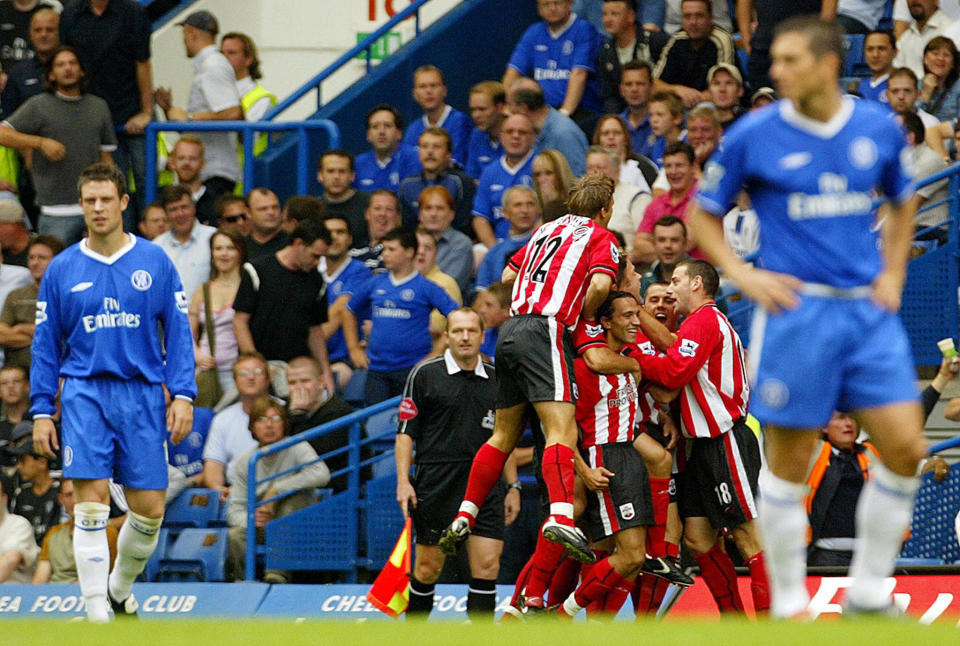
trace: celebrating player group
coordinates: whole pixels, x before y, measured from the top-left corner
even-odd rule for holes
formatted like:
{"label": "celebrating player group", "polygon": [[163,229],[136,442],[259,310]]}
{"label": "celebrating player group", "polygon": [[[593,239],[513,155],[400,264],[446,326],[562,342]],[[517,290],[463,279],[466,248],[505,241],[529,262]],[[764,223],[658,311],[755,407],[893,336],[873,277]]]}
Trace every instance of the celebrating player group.
{"label": "celebrating player group", "polygon": [[[897,317],[916,205],[903,132],[884,110],[842,95],[838,83],[844,43],[836,25],[801,16],[779,24],[773,45],[771,74],[783,99],[736,122],[706,166],[687,218],[695,244],[757,305],[748,357],[734,328],[716,304],[720,276],[705,260],[680,261],[667,285],[651,285],[642,305],[633,268],[621,259],[615,238],[606,228],[612,209],[613,181],[587,174],[570,190],[567,215],[541,226],[507,264],[502,280],[513,281],[511,316],[502,326],[496,350],[496,413],[492,434],[476,453],[458,512],[439,539],[439,549],[450,554],[471,532],[533,412],[543,433],[540,473],[548,498],[536,551],[518,579],[514,614],[617,612],[631,594],[638,615],[657,607],[666,583],[690,584],[674,560],[681,539],[700,565],[700,572],[721,610],[744,611],[727,547],[735,547],[749,567],[754,610],[780,618],[804,616],[809,600],[805,584],[805,546],[808,522],[802,503],[807,466],[819,436],[834,410],[851,412],[871,436],[884,459],[867,483],[857,508],[857,542],[845,612],[890,614],[894,608],[882,578],[889,576],[912,511],[918,463],[926,451],[914,371],[905,333]],[[745,264],[725,243],[720,219],[744,190],[761,220],[761,250],[756,265]],[[878,193],[892,203],[878,234],[873,201]],[[758,435],[746,424],[750,413],[763,424],[764,470]]]}

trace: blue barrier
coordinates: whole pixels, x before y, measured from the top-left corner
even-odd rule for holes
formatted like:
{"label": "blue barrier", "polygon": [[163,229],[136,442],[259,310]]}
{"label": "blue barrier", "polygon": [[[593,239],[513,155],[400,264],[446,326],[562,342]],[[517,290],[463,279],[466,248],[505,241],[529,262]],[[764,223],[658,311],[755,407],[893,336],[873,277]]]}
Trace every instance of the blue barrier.
{"label": "blue barrier", "polygon": [[[255,614],[266,596],[270,586],[266,584],[235,585],[231,584],[135,583],[133,591],[140,604],[139,613],[141,617],[155,619],[172,619],[188,617],[249,617]],[[46,584],[42,585],[0,585],[0,618],[73,618],[85,615],[85,607],[78,584]]]}
{"label": "blue barrier", "polygon": [[[244,160],[255,160],[254,147],[257,134],[263,132],[295,132],[297,147],[296,184],[298,192],[304,194],[308,192],[309,183],[313,174],[313,155],[311,149],[310,133],[323,130],[327,135],[327,148],[337,148],[340,143],[340,131],[336,124],[329,120],[316,119],[307,121],[277,123],[273,122],[220,121],[172,122],[152,122],[147,126],[145,138],[146,154],[146,173],[145,204],[155,201],[157,186],[157,133],[173,131],[180,132],[235,132],[242,133]],[[255,181],[255,163],[244,163],[243,182],[248,189],[257,185]]]}
{"label": "blue barrier", "polygon": [[[397,396],[351,414],[305,431],[255,451],[248,464],[248,494],[245,575],[247,581],[255,581],[256,554],[267,553],[270,564],[280,568],[301,569],[348,569],[351,580],[355,580],[357,567],[365,564],[360,561],[359,550],[360,477],[361,470],[368,465],[393,455],[389,452],[366,460],[361,459],[362,448],[373,442],[373,438],[362,438],[359,424],[371,416],[399,405],[401,397]],[[345,452],[350,456],[347,468],[332,473],[331,478],[347,473],[348,485],[346,490],[321,503],[268,523],[267,532],[269,538],[272,525],[277,524],[275,531],[299,538],[290,545],[286,545],[281,553],[270,555],[266,548],[257,549],[254,516],[256,507],[279,499],[294,492],[257,501],[256,490],[260,485],[297,470],[305,465],[286,470],[260,480],[256,476],[256,465],[262,459],[300,442],[324,435],[345,427],[350,427],[348,446],[322,455],[318,459]],[[320,521],[316,516],[326,511],[347,524],[338,535],[336,560],[323,553],[323,545],[312,545],[319,536]],[[297,526],[300,521],[313,523],[301,528]]]}

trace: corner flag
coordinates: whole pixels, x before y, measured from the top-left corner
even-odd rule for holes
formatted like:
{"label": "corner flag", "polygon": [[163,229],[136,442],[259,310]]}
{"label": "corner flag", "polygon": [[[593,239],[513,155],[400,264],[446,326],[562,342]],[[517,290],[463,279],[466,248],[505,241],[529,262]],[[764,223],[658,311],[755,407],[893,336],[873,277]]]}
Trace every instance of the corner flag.
{"label": "corner flag", "polygon": [[367,600],[378,609],[395,619],[407,609],[409,601],[409,581],[411,569],[411,520],[408,516],[403,530],[389,559],[366,595]]}

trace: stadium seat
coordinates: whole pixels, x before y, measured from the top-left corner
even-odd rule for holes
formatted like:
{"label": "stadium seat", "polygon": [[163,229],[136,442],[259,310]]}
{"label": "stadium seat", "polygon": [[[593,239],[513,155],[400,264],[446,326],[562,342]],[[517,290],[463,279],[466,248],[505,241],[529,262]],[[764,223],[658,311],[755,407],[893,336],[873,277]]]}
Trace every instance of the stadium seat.
{"label": "stadium seat", "polygon": [[342,396],[345,401],[355,407],[362,406],[365,396],[365,386],[367,374],[367,370],[357,370],[352,375],[350,379],[344,387]]}
{"label": "stadium seat", "polygon": [[156,580],[160,581],[192,581],[215,582],[225,580],[225,563],[227,556],[227,528],[189,528],[183,530],[168,550],[165,558],[160,559]]}
{"label": "stadium seat", "polygon": [[396,475],[383,475],[367,482],[363,507],[364,513],[367,569],[378,570],[382,568],[392,551],[403,528],[404,520],[399,506],[396,500]]}
{"label": "stadium seat", "polygon": [[159,571],[160,561],[166,557],[170,542],[170,528],[161,528],[159,532],[157,546],[150,558],[149,558],[141,575],[140,580],[147,582],[154,582]]}
{"label": "stadium seat", "polygon": [[953,465],[947,478],[942,483],[936,483],[931,474],[926,474],[918,491],[911,528],[911,535],[904,545],[900,557],[904,559],[934,559],[938,561],[952,563],[960,558],[960,548],[955,527],[955,520],[960,509],[960,466]]}
{"label": "stadium seat", "polygon": [[216,490],[194,488],[185,490],[167,507],[164,519],[164,526],[172,529],[193,528],[203,528],[208,527],[220,520],[221,509],[219,494]]}
{"label": "stadium seat", "polygon": [[355,571],[358,542],[358,503],[355,492],[346,491],[332,496],[310,506],[269,522],[266,527],[265,565],[267,569]]}
{"label": "stadium seat", "polygon": [[898,558],[895,563],[895,567],[899,568],[922,565],[944,565],[945,563],[942,559],[930,558]]}
{"label": "stadium seat", "polygon": [[847,50],[844,65],[843,76],[863,76],[870,75],[870,71],[864,60],[864,46],[865,36],[862,34],[848,34],[844,36],[845,45]]}

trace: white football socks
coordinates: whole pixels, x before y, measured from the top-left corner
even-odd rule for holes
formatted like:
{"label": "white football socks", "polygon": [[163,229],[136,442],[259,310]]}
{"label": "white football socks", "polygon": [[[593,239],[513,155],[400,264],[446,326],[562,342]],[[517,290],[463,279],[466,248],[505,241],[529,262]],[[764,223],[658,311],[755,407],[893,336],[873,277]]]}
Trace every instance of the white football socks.
{"label": "white football socks", "polygon": [[767,568],[771,589],[771,616],[778,618],[789,618],[804,612],[809,604],[809,596],[805,584],[806,574],[807,538],[810,524],[802,503],[808,489],[805,484],[791,482],[777,477],[766,468],[760,473],[758,511],[758,522],[762,535]]}
{"label": "white football socks", "polygon": [[109,577],[109,589],[114,601],[123,601],[131,594],[133,582],[142,571],[157,545],[159,531],[163,518],[149,518],[136,514],[130,511],[118,534],[117,555],[113,569]]}
{"label": "white football socks", "polygon": [[914,503],[920,480],[913,476],[897,475],[878,462],[872,468],[870,479],[864,485],[856,510],[857,542],[850,570],[853,580],[846,596],[847,603],[861,609],[882,609],[891,603],[888,589],[884,585],[884,579],[892,574],[896,557],[912,517]]}
{"label": "white football socks", "polygon": [[74,528],[73,533],[75,558],[79,582],[86,607],[87,617],[91,622],[102,623],[109,621],[110,617],[107,595],[107,587],[109,568],[109,550],[106,529],[109,516],[110,506],[94,502],[78,502],[74,508]]}

